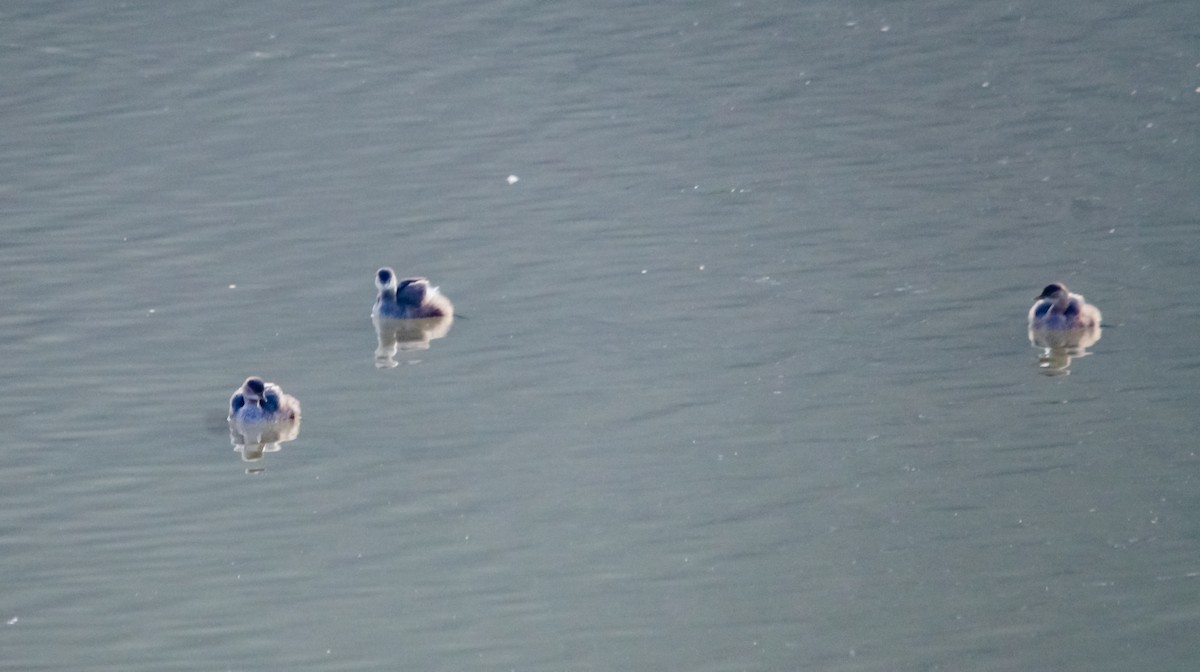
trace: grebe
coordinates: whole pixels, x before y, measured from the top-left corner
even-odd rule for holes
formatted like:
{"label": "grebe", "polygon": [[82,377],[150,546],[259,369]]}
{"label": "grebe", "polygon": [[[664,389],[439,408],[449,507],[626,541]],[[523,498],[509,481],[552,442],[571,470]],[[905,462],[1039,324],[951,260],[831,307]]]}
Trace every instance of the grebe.
{"label": "grebe", "polygon": [[1059,329],[1077,329],[1086,330],[1098,327],[1101,321],[1101,313],[1095,306],[1088,304],[1082,295],[1070,292],[1064,283],[1052,283],[1044,288],[1029,311],[1028,320],[1030,330]]}
{"label": "grebe", "polygon": [[296,398],[283,392],[275,383],[265,382],[259,377],[251,376],[232,395],[230,401],[230,411],[228,419],[232,422],[249,423],[264,423],[297,420],[300,416],[300,405]]}
{"label": "grebe", "polygon": [[444,317],[453,316],[453,304],[423,277],[417,277],[398,280],[394,271],[388,267],[382,267],[377,271],[375,282],[378,292],[371,316],[392,319],[418,319]]}

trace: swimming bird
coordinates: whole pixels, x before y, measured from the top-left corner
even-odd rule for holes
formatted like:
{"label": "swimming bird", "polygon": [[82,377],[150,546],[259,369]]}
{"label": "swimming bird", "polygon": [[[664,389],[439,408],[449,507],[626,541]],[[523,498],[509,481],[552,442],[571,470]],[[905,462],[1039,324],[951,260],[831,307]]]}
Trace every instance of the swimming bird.
{"label": "swimming bird", "polygon": [[300,405],[296,398],[283,392],[279,386],[271,382],[265,382],[259,377],[251,376],[231,395],[229,421],[243,423],[263,423],[292,421],[300,418]]}
{"label": "swimming bird", "polygon": [[375,282],[378,292],[371,316],[392,319],[416,319],[448,317],[453,315],[453,304],[423,277],[415,277],[398,280],[394,271],[388,267],[383,267],[377,271]]}
{"label": "swimming bird", "polygon": [[1064,283],[1052,283],[1044,288],[1029,311],[1028,320],[1030,330],[1091,330],[1099,327],[1101,320],[1101,313],[1095,306],[1088,304],[1082,295],[1070,292]]}

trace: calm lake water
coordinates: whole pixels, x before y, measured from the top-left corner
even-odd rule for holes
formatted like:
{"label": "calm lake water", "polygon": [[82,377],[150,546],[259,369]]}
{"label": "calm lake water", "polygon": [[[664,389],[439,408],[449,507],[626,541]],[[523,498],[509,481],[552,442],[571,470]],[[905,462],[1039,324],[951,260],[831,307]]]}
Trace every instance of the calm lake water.
{"label": "calm lake water", "polygon": [[[16,670],[1080,670],[1195,670],[1200,663],[1200,461],[1197,450],[1200,223],[1200,4],[1193,1],[1080,3],[590,2],[16,2],[1,10],[0,250],[0,668]],[[434,280],[462,314],[446,335],[377,368],[373,273],[381,265]],[[1061,279],[1104,311],[1104,337],[1062,372],[1040,367],[1024,316],[1042,285]],[[258,459],[235,452],[224,417],[229,393],[252,373],[277,382],[304,404],[299,435]]]}

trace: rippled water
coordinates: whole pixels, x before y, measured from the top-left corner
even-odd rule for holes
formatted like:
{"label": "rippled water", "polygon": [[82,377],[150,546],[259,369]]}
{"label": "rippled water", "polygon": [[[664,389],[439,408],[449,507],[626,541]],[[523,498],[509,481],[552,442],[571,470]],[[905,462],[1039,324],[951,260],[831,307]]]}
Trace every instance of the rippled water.
{"label": "rippled water", "polygon": [[[1200,527],[1196,522],[1197,287],[1200,60],[1194,37],[1200,4],[1105,2],[1080,5],[945,3],[499,3],[24,3],[0,12],[3,91],[0,356],[0,655],[5,669],[596,669],[1077,670],[1192,669],[1200,657]],[[371,277],[381,264],[432,278],[461,315],[443,336],[378,363]],[[1108,327],[1066,375],[1047,376],[1025,334],[1025,313],[1041,286],[1060,279],[1101,307]],[[304,403],[297,437],[260,456],[235,452],[224,417],[228,394],[251,373],[277,382]]]}

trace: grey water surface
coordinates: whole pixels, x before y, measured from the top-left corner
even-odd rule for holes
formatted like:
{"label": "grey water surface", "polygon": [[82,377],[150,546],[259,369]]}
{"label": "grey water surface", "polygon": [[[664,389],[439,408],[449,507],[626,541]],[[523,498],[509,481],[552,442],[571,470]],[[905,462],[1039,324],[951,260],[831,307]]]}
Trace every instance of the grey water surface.
{"label": "grey water surface", "polygon": [[[1200,226],[1200,3],[1179,1],[849,3],[764,0],[681,2],[201,2],[10,2],[0,10],[0,289],[0,670],[84,670],[1195,670],[1200,663],[1200,464],[1197,441]],[[377,368],[373,274],[379,265],[432,278],[461,315],[446,335]],[[1104,337],[1062,372],[1044,369],[1025,332],[1025,312],[1043,285],[1061,279],[1104,311]],[[234,450],[224,416],[228,395],[251,373],[275,381],[304,404],[299,434],[255,461]]]}

